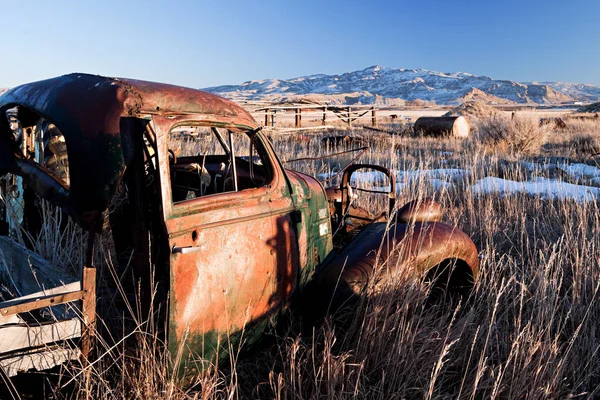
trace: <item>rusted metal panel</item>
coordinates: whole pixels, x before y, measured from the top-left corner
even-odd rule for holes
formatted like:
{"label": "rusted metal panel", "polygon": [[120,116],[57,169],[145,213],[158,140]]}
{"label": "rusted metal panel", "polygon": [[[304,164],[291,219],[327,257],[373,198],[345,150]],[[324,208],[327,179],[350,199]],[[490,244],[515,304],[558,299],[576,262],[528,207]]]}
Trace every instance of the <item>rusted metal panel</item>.
{"label": "rusted metal panel", "polygon": [[[198,336],[217,331],[222,336],[240,331],[247,325],[276,309],[280,302],[277,296],[277,280],[276,251],[274,247],[276,239],[271,221],[258,218],[253,220],[207,228],[197,227],[196,241],[191,238],[193,232],[181,234],[171,239],[172,247],[195,247],[197,251],[186,253],[176,253],[171,256],[171,277],[170,338],[176,338],[175,347],[201,343]],[[207,343],[199,347],[189,346],[210,360],[214,344]]]}
{"label": "rusted metal panel", "polygon": [[338,282],[344,283],[355,294],[360,294],[373,276],[374,270],[377,265],[383,267],[387,275],[401,273],[408,273],[412,276],[420,277],[431,268],[449,259],[463,260],[470,268],[473,278],[477,277],[479,265],[478,254],[476,247],[468,236],[457,228],[436,222],[418,222],[414,224],[399,223],[389,226],[385,223],[375,223],[365,227],[352,244],[344,249],[323,271],[317,279],[326,287],[330,287]]}
{"label": "rusted metal panel", "polygon": [[0,108],[4,108],[8,105],[22,105],[42,115],[57,126],[64,132],[66,127],[81,123],[82,127],[75,129],[90,139],[102,134],[118,134],[119,118],[123,116],[162,115],[188,115],[197,120],[205,120],[235,125],[242,125],[252,128],[257,128],[256,122],[249,113],[233,102],[213,94],[194,89],[166,84],[130,79],[114,78],[77,73],[56,77],[15,87],[0,96]]}
{"label": "rusted metal panel", "polygon": [[441,220],[442,213],[442,209],[440,204],[431,198],[423,198],[425,199],[412,201],[406,204],[396,212],[396,221],[407,223],[416,222],[436,222]]}

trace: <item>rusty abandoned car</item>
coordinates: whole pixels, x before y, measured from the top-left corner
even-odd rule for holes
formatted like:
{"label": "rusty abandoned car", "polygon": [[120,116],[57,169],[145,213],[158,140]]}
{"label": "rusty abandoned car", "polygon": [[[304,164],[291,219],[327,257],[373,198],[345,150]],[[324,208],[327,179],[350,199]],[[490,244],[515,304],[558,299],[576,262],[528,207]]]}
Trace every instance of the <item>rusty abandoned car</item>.
{"label": "rusty abandoned car", "polygon": [[[0,172],[1,176],[0,259],[0,366],[8,376],[32,369],[46,369],[65,361],[88,356],[93,347],[96,318],[96,273],[94,257],[101,232],[110,232],[121,269],[127,264],[140,285],[139,300],[145,309],[163,310],[166,347],[185,364],[218,361],[219,343],[243,331],[247,346],[258,340],[270,321],[293,303],[311,302],[311,307],[336,308],[362,294],[378,268],[378,280],[406,270],[418,277],[442,269],[447,283],[460,289],[473,284],[478,272],[478,252],[470,238],[458,229],[440,222],[440,205],[428,199],[397,208],[394,173],[378,165],[354,164],[344,171],[339,187],[325,189],[317,179],[283,167],[270,142],[250,114],[231,101],[201,91],[164,84],[80,74],[72,74],[16,87],[0,96]],[[43,201],[58,207],[89,234],[79,276],[72,276],[36,254],[25,238],[37,235],[41,228],[39,205]],[[355,204],[354,173],[363,170],[378,171],[389,179],[385,191],[387,210],[377,215]]]}

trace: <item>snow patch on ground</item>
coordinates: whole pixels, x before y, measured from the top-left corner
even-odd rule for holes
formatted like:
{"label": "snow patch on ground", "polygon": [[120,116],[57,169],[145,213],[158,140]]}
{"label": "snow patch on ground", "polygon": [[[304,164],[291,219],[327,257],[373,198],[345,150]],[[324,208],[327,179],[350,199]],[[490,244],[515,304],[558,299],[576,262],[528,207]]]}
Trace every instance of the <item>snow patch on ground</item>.
{"label": "snow patch on ground", "polygon": [[553,168],[557,168],[563,171],[571,178],[580,180],[582,179],[598,180],[600,183],[600,168],[593,166],[581,163],[570,164],[566,163],[552,163],[542,164],[526,161],[521,161],[519,164],[521,168],[531,172],[548,171],[552,170]]}
{"label": "snow patch on ground", "polygon": [[[396,170],[392,171],[395,175],[398,187],[403,187],[410,184],[411,182],[424,181],[431,183],[434,188],[439,188],[451,186],[451,182],[462,180],[467,176],[468,172],[463,169],[444,168],[440,169],[412,170],[414,171]],[[351,182],[352,185],[370,184],[379,185],[387,183],[387,179],[384,174],[378,171],[357,171],[352,175]],[[323,180],[327,179],[336,174],[335,171],[331,173],[323,173],[316,175],[319,179]]]}
{"label": "snow patch on ground", "polygon": [[[475,195],[481,195],[493,193],[504,195],[519,193],[524,193],[544,199],[570,199],[580,202],[600,200],[600,187],[581,185],[569,183],[556,179],[538,177],[528,181],[515,181],[494,177],[484,177],[471,187]],[[422,184],[429,185],[437,191],[453,189],[455,184],[466,180],[470,172],[464,169],[450,168],[442,168],[440,169],[427,169],[410,171],[402,170],[393,171],[397,181],[396,188],[398,193],[405,189],[413,188]],[[526,169],[532,171],[548,170],[552,168],[559,168],[572,178],[586,178],[594,184],[600,184],[600,169],[586,164],[539,164],[522,161],[521,166]],[[376,171],[359,171],[353,174],[351,181],[351,185],[378,191],[389,191],[390,187],[383,173]],[[335,173],[318,174],[320,179],[327,179]]]}
{"label": "snow patch on ground", "polygon": [[479,194],[500,193],[504,195],[522,192],[545,199],[551,199],[555,198],[564,199],[572,199],[579,202],[590,201],[594,201],[600,197],[600,188],[572,184],[552,179],[544,178],[538,178],[531,181],[522,182],[507,180],[495,177],[487,177],[482,179],[472,187],[474,193]]}
{"label": "snow patch on ground", "polygon": [[600,169],[596,167],[585,164],[578,164],[569,164],[571,165],[563,164],[557,166],[571,177],[577,179],[585,179],[596,180],[600,179]]}

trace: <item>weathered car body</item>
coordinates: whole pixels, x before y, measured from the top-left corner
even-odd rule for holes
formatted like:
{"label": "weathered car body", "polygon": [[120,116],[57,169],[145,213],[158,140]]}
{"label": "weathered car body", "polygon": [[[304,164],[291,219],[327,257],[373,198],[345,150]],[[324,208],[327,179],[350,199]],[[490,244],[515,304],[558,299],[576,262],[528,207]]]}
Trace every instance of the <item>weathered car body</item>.
{"label": "weathered car body", "polygon": [[[16,223],[8,209],[15,206],[4,201],[2,236],[15,229],[37,231],[37,198],[44,198],[70,215],[90,236],[81,282],[55,279],[64,288],[41,289],[29,296],[0,302],[0,315],[11,315],[11,320],[0,321],[0,331],[18,325],[24,333],[36,328],[22,317],[36,308],[84,300],[77,317],[80,324],[70,335],[60,331],[38,342],[10,349],[9,358],[0,343],[0,367],[9,368],[9,375],[28,368],[47,368],[52,362],[40,361],[6,367],[26,354],[45,354],[49,344],[82,337],[83,356],[89,354],[94,321],[95,271],[93,267],[94,237],[109,225],[114,241],[115,251],[122,265],[131,259],[141,288],[141,303],[146,310],[159,303],[166,312],[167,347],[185,365],[200,361],[199,367],[220,357],[221,344],[239,339],[248,345],[258,340],[268,322],[291,303],[305,289],[320,294],[306,301],[333,297],[336,308],[363,291],[380,260],[388,258],[387,270],[408,269],[419,275],[450,262],[460,266],[458,281],[472,283],[478,272],[477,249],[462,231],[438,222],[440,214],[435,202],[411,204],[399,210],[394,221],[388,221],[395,210],[395,178],[384,168],[367,165],[352,166],[345,172],[340,189],[326,191],[316,178],[284,169],[273,149],[250,114],[232,102],[202,91],[163,84],[82,74],[74,74],[19,86],[0,96],[0,174],[3,178],[2,199],[14,198],[20,208]],[[390,177],[389,210],[378,217],[352,204],[351,174],[361,168],[378,169]],[[65,144],[68,161],[67,177],[53,169],[61,155],[48,144],[59,140]],[[334,248],[334,231],[345,233],[361,231],[354,240]],[[31,251],[7,239],[9,251],[29,258]],[[196,149],[182,156],[174,143]],[[39,269],[55,269],[41,260]],[[0,274],[0,281],[10,279],[10,274]],[[79,353],[64,355],[62,359],[78,357]],[[117,198],[119,206],[107,211]],[[316,306],[329,308],[325,300]],[[209,140],[217,144],[208,150]]]}

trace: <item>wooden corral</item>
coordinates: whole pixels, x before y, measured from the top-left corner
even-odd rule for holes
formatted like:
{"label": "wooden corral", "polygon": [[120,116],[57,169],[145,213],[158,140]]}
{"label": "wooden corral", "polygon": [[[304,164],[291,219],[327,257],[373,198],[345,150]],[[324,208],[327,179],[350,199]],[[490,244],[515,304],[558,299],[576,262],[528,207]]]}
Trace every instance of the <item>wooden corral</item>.
{"label": "wooden corral", "polygon": [[414,128],[414,132],[419,135],[434,136],[448,136],[464,138],[469,136],[470,132],[470,125],[467,119],[462,116],[454,116],[450,117],[420,117],[415,123]]}
{"label": "wooden corral", "polygon": [[280,124],[279,120],[284,120],[293,115],[294,123],[294,128],[317,128],[314,126],[309,127],[303,124],[303,117],[309,118],[314,122],[318,122],[317,126],[330,127],[328,124],[334,121],[340,121],[349,128],[352,128],[354,123],[361,123],[361,125],[369,125],[375,128],[378,124],[378,107],[371,105],[329,105],[307,104],[290,104],[286,105],[271,105],[248,110],[259,120],[262,120],[265,127],[274,127]]}

